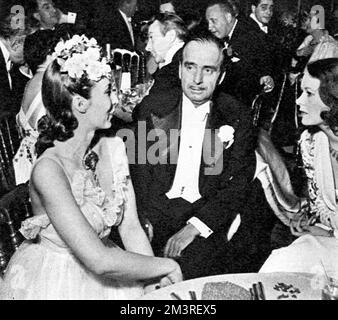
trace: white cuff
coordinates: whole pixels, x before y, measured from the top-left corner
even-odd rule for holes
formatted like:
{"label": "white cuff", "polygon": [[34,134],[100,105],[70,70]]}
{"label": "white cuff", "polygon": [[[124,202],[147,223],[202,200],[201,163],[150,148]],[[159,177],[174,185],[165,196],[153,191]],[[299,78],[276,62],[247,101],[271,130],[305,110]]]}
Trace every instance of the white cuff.
{"label": "white cuff", "polygon": [[200,232],[200,236],[204,238],[208,238],[213,232],[210,228],[199,219],[196,217],[192,217],[186,222],[191,224]]}
{"label": "white cuff", "polygon": [[338,239],[338,230],[336,229],[332,229],[333,231],[332,232],[332,236],[337,239]]}
{"label": "white cuff", "polygon": [[76,19],[77,15],[77,14],[72,12],[68,12],[67,17],[67,23],[71,24],[75,24]]}

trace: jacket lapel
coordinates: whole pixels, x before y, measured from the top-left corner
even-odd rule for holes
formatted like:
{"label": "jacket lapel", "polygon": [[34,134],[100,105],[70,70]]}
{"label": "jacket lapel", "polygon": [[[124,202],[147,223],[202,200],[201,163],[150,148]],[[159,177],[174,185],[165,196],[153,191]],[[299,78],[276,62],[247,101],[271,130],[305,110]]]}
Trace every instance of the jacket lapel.
{"label": "jacket lapel", "polygon": [[7,70],[6,66],[6,62],[1,49],[0,50],[0,79],[1,91],[6,92],[12,91],[10,89]]}
{"label": "jacket lapel", "polygon": [[162,136],[167,142],[166,147],[161,153],[161,158],[167,158],[169,164],[174,164],[176,168],[178,158],[178,154],[180,139],[180,135],[182,115],[182,98],[181,98],[176,108],[175,108],[168,114],[162,117],[157,116],[153,113],[151,113],[152,124],[157,136],[161,139]]}

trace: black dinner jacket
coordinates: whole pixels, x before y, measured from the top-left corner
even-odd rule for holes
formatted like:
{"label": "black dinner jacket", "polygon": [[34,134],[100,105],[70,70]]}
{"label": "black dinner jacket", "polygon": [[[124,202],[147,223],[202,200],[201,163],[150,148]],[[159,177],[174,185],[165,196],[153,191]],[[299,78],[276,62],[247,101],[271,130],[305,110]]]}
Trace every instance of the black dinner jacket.
{"label": "black dinner jacket", "polygon": [[269,51],[265,48],[265,44],[258,32],[253,29],[246,21],[242,19],[238,21],[231,38],[229,44],[233,52],[233,57],[241,59],[237,62],[234,62],[230,64],[227,70],[225,78],[221,85],[221,89],[225,92],[236,97],[250,106],[256,94],[258,94],[260,90],[260,86],[259,81],[262,76],[271,75],[271,61],[269,55]]}
{"label": "black dinner jacket", "polygon": [[[111,4],[107,5],[104,5],[97,9],[95,20],[95,30],[94,34],[96,38],[100,45],[104,47],[107,43],[111,43],[111,49],[119,48],[124,49],[131,51],[135,51],[135,46],[133,45],[131,36],[129,32],[128,27],[121,14],[118,9],[112,8]],[[134,39],[136,43],[136,35],[134,31]]]}
{"label": "black dinner jacket", "polygon": [[[148,111],[149,106],[153,106],[155,104],[160,105],[163,109],[166,105],[169,110],[177,103],[177,94],[181,89],[181,81],[179,78],[179,66],[182,53],[184,49],[179,49],[175,54],[171,62],[167,65],[157,70],[154,76],[154,84],[150,90],[148,95],[143,99],[141,103],[134,108],[133,113],[133,119],[136,120],[142,118],[144,118]],[[172,91],[176,92],[168,97],[167,91],[174,92]]]}
{"label": "black dinner jacket", "polygon": [[[208,145],[210,141],[206,135],[203,142],[204,148],[212,150],[211,157],[207,157],[203,153],[201,162],[199,180],[199,190],[202,198],[195,202],[189,216],[195,216],[205,223],[214,231],[229,225],[237,214],[243,210],[248,185],[253,178],[255,169],[255,156],[256,136],[253,129],[250,115],[247,107],[231,96],[221,93],[217,98],[213,99],[211,109],[207,121],[206,128],[210,129],[211,141],[218,138],[214,131],[224,125],[231,125],[235,130],[234,144],[229,148],[223,150],[223,156],[214,148],[212,143]],[[176,163],[160,164],[138,164],[130,166],[137,201],[138,211],[141,219],[147,217],[147,213],[157,209],[152,207],[152,203],[158,203],[157,198],[169,191],[173,183],[176,169]],[[150,113],[143,120],[148,132],[152,129],[159,129],[169,137],[169,129],[180,129],[181,124],[182,100],[182,91],[169,91],[165,94],[168,98],[175,93],[177,103],[171,108],[163,108],[155,104],[149,107]],[[172,141],[168,138],[167,148],[164,156],[170,157],[170,150],[179,150],[179,142]],[[210,176],[210,171],[218,167],[221,160],[223,168],[219,174]],[[147,141],[147,151],[155,142]],[[140,121],[135,131],[137,139]]]}
{"label": "black dinner jacket", "polygon": [[11,91],[6,67],[6,63],[2,52],[0,49],[0,113],[5,112],[9,112],[13,114],[17,114],[19,112],[22,98],[24,90],[26,84],[29,79],[20,73],[19,66],[15,65],[12,68],[11,74],[12,84],[12,89]]}
{"label": "black dinner jacket", "polygon": [[[247,20],[248,25],[259,34],[261,38],[264,43],[264,47],[267,51],[269,56],[271,67],[271,71],[270,75],[276,80],[276,79],[282,71],[283,62],[286,58],[283,52],[280,42],[280,35],[277,27],[275,24],[271,23],[268,24],[268,34],[262,31],[256,21],[249,17]],[[287,52],[284,53],[287,54]]]}

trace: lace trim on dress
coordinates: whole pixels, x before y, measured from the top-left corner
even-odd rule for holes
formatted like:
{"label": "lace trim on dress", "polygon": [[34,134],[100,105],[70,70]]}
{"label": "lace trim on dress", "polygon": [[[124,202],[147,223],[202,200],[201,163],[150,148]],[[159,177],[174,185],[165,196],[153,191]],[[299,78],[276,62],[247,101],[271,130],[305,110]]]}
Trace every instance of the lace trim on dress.
{"label": "lace trim on dress", "polygon": [[21,229],[20,227],[19,231],[26,239],[30,240],[35,239],[42,229],[43,229],[47,228],[50,223],[50,221],[49,217],[45,214],[41,215],[40,215],[29,218],[22,222]]}
{"label": "lace trim on dress", "polygon": [[[113,198],[108,197],[100,186],[95,186],[91,177],[92,173],[89,171],[79,170],[74,173],[71,185],[73,194],[76,201],[80,207],[85,205],[88,202],[92,203],[101,208],[100,213],[105,225],[108,227],[117,226],[121,223],[123,218],[124,206],[126,199],[125,193],[127,186],[127,177],[120,175],[117,177],[113,184]],[[46,228],[50,223],[49,217],[45,214],[32,217],[23,221],[20,231],[26,239],[34,239],[40,233],[42,229]]]}
{"label": "lace trim on dress", "polygon": [[334,212],[328,208],[323,198],[323,196],[316,180],[315,167],[314,161],[315,157],[315,136],[307,131],[304,131],[301,137],[301,148],[304,167],[308,181],[309,202],[310,212],[309,211],[310,216],[316,216],[320,221],[322,223],[329,227],[338,228],[332,220],[336,218],[335,212]]}

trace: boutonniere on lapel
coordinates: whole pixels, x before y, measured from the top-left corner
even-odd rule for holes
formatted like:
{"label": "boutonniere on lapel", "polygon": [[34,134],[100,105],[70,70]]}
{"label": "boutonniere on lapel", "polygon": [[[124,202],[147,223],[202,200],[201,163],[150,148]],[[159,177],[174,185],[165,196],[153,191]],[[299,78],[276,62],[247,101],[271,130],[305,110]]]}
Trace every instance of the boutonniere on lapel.
{"label": "boutonniere on lapel", "polygon": [[223,144],[225,149],[228,149],[233,144],[234,140],[234,135],[235,131],[233,127],[228,125],[222,125],[218,130],[217,137],[221,140]]}
{"label": "boutonniere on lapel", "polygon": [[234,55],[234,51],[232,47],[230,46],[228,46],[227,50],[226,48],[227,54],[227,56],[230,58],[231,62],[235,63],[239,61],[240,61],[240,59]]}

